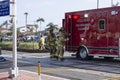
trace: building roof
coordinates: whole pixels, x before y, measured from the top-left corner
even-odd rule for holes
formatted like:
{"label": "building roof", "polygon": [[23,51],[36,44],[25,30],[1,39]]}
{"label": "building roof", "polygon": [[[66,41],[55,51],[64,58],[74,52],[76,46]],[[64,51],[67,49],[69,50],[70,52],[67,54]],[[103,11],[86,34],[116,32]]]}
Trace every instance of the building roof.
{"label": "building roof", "polygon": [[0,30],[9,30],[6,28],[0,28]]}

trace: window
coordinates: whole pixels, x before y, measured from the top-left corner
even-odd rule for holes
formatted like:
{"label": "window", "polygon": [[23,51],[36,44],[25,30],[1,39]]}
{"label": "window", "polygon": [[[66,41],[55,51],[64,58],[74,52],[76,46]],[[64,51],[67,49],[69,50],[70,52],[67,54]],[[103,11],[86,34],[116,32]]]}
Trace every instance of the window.
{"label": "window", "polygon": [[105,20],[100,20],[99,23],[99,29],[103,29],[101,30],[105,29]]}

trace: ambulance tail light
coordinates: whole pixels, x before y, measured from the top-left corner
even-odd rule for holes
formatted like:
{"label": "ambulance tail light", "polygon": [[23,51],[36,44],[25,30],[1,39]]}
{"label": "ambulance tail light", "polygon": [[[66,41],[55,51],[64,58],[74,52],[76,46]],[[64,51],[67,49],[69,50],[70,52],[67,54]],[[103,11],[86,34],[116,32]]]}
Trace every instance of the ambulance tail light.
{"label": "ambulance tail light", "polygon": [[75,20],[79,19],[80,17],[80,15],[74,15],[71,17]]}

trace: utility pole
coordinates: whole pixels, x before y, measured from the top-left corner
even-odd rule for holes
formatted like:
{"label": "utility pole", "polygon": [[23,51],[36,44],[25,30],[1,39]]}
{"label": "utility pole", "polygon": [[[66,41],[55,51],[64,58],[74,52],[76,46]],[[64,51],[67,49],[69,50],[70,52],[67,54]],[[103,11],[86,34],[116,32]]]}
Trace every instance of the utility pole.
{"label": "utility pole", "polygon": [[97,0],[97,10],[99,7],[99,0]]}
{"label": "utility pole", "polygon": [[113,0],[111,0],[111,7],[113,7]]}
{"label": "utility pole", "polygon": [[13,37],[13,66],[14,67],[10,68],[10,74],[9,72],[10,76],[17,78],[16,77],[18,76],[18,72],[17,61],[17,35],[16,26],[17,28],[16,23],[16,16],[17,18],[16,13],[16,0],[12,0],[12,2],[10,2],[12,5],[12,15],[11,15],[13,18],[13,35],[12,33]]}
{"label": "utility pole", "polygon": [[25,22],[26,32],[27,30],[27,21],[28,13],[27,12],[23,13],[25,14]]}

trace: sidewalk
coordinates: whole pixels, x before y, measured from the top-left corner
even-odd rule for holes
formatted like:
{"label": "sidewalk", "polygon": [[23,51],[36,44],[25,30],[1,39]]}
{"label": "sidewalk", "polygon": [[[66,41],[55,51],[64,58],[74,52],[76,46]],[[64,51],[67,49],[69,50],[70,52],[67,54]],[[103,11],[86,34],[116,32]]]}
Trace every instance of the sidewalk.
{"label": "sidewalk", "polygon": [[[9,76],[8,72],[6,72],[0,73],[0,80],[38,80],[38,76],[37,73],[28,71],[20,70],[19,71],[19,76],[18,77],[13,79],[9,78]],[[43,74],[41,74],[41,80],[70,80],[68,79],[57,77],[51,76]]]}

